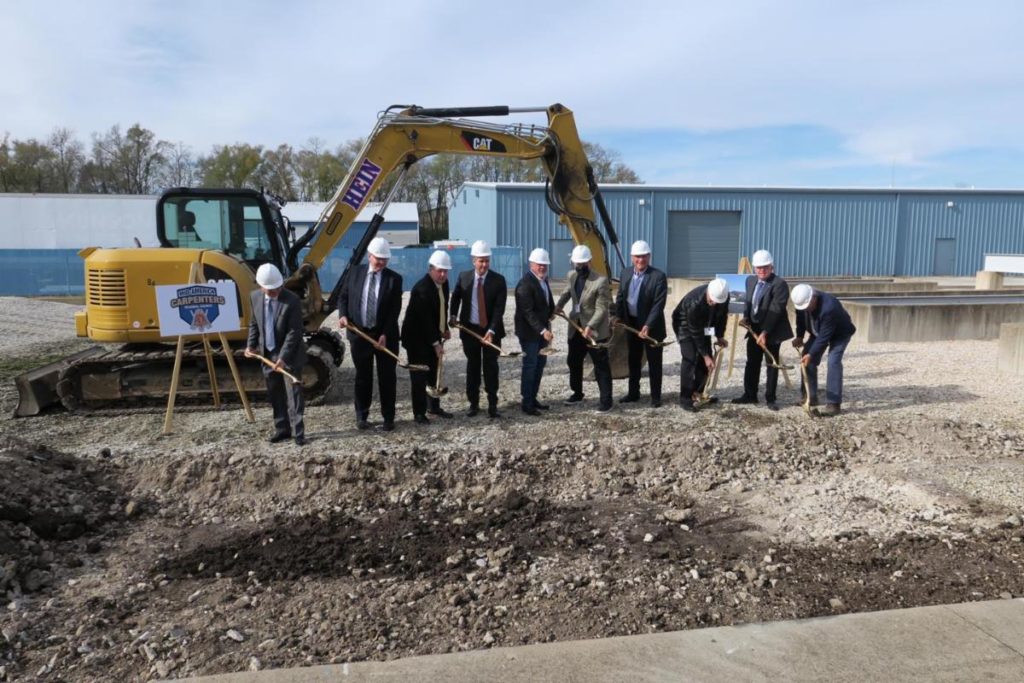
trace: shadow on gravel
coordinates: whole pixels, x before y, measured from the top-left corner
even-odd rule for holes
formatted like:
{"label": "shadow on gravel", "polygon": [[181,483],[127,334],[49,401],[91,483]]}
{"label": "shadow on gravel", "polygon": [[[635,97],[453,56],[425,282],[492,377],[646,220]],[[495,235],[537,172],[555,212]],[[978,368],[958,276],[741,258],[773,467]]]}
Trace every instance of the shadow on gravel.
{"label": "shadow on gravel", "polygon": [[671,561],[691,557],[699,547],[713,545],[716,553],[730,557],[743,555],[750,543],[743,535],[754,527],[730,515],[704,519],[693,532],[686,532],[677,524],[654,520],[657,514],[634,501],[628,506],[619,500],[597,500],[575,506],[555,505],[545,501],[524,501],[520,508],[492,514],[450,514],[433,510],[394,509],[375,517],[357,518],[342,513],[285,520],[274,526],[225,534],[211,528],[192,534],[191,545],[183,554],[161,560],[154,569],[172,578],[211,578],[218,574],[238,578],[253,570],[261,581],[292,580],[305,576],[319,578],[371,574],[379,578],[461,577],[468,570],[485,570],[497,564],[507,568],[516,564],[527,565],[539,556],[612,558],[624,548],[635,560],[656,559]]}
{"label": "shadow on gravel", "polygon": [[[856,383],[850,383],[844,389],[844,394],[848,388],[854,390],[849,396],[863,402],[865,405],[844,407],[844,412],[852,414],[864,414],[886,411],[911,405],[924,405],[941,403],[974,401],[980,399],[979,395],[963,390],[960,386],[951,384],[935,386],[919,385],[902,385],[874,388],[861,392]],[[820,383],[819,390],[823,389],[823,383]]]}

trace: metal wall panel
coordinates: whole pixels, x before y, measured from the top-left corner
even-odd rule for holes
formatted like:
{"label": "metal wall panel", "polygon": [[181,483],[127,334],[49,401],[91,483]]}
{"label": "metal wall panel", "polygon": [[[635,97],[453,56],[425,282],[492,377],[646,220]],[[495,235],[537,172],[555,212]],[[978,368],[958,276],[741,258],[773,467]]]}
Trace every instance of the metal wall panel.
{"label": "metal wall panel", "polygon": [[463,240],[470,244],[476,240],[483,239],[493,246],[498,243],[496,210],[497,202],[497,190],[493,187],[465,184],[461,190],[449,212],[449,238],[453,240]]}

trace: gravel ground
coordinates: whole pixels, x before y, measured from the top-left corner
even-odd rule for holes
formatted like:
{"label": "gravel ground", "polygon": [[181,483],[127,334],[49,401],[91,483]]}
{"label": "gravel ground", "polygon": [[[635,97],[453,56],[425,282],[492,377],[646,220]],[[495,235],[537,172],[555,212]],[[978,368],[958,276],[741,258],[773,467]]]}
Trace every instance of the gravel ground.
{"label": "gravel ground", "polygon": [[[82,346],[73,336],[72,306],[6,298],[0,304],[0,589],[7,597],[0,615],[0,680],[131,680],[367,659],[1023,595],[1024,378],[999,375],[994,341],[852,345],[847,353],[844,415],[812,421],[796,406],[772,414],[763,407],[722,405],[691,416],[668,400],[660,410],[642,403],[597,415],[594,386],[584,407],[561,406],[568,387],[564,353],[551,357],[540,394],[552,410],[541,418],[524,417],[517,409],[519,361],[502,360],[502,420],[464,417],[464,361],[456,343],[445,370],[455,419],[418,427],[411,420],[407,378],[400,377],[397,431],[357,432],[348,385],[334,403],[306,409],[309,446],[269,445],[270,408],[258,406],[254,425],[237,409],[184,411],[175,417],[175,434],[161,437],[162,412],[10,419],[17,398],[10,377],[40,361]],[[667,348],[665,399],[678,392],[678,347]],[[720,394],[725,400],[741,393],[742,349],[731,378],[722,377]],[[779,389],[782,403],[798,401],[797,390]],[[565,349],[563,323],[555,346]],[[352,381],[349,359],[341,378]]]}

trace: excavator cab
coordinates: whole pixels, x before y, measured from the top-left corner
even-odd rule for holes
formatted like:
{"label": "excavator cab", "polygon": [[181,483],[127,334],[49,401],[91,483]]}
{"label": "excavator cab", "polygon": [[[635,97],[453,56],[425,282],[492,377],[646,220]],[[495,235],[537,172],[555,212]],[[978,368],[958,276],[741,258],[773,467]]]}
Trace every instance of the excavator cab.
{"label": "excavator cab", "polygon": [[284,273],[289,273],[285,261],[288,245],[287,229],[277,202],[268,202],[265,193],[249,190],[176,188],[163,194],[157,204],[157,236],[161,246],[167,248],[182,248],[220,251],[250,266],[254,271],[263,263],[272,263]]}

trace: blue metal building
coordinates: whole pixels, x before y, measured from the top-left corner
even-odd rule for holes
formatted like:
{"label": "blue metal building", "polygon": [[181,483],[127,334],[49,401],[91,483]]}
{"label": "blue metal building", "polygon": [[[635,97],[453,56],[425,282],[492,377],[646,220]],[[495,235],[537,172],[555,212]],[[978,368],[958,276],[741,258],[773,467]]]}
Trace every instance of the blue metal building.
{"label": "blue metal building", "polygon": [[[735,270],[741,257],[763,247],[773,252],[779,271],[791,277],[974,275],[983,265],[984,253],[1024,253],[1024,191],[970,190],[759,188],[728,188],[628,185],[602,185],[603,195],[628,260],[628,244],[642,238],[652,243],[653,263],[673,277],[702,277]],[[464,240],[487,239],[491,244],[550,249],[555,274],[568,267],[572,240],[545,203],[543,184],[465,183],[450,211],[450,238]]]}

